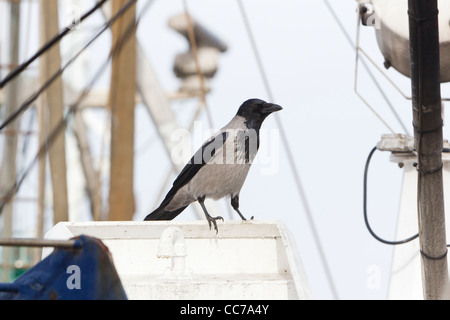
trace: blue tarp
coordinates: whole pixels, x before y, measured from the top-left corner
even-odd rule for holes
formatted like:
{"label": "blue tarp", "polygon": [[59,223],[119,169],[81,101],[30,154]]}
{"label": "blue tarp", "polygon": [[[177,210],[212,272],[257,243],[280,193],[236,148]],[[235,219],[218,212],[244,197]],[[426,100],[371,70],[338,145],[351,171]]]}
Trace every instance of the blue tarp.
{"label": "blue tarp", "polygon": [[12,283],[0,283],[0,299],[7,300],[101,300],[109,299],[120,300],[128,299],[115,268],[108,248],[98,239],[82,235],[75,238],[76,242],[75,247],[68,249],[56,248],[50,255],[30,269]]}

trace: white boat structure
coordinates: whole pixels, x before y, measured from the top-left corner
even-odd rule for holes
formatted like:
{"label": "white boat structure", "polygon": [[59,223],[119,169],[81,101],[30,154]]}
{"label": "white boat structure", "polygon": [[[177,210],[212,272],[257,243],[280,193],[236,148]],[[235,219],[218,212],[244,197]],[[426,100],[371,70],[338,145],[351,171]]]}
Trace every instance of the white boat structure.
{"label": "white boat structure", "polygon": [[[108,247],[113,259],[116,269],[129,299],[137,299],[228,300],[263,300],[312,299],[309,285],[299,256],[285,227],[279,221],[229,221],[219,224],[219,233],[209,229],[205,221],[162,221],[153,222],[60,222],[47,233],[45,239],[63,240],[82,235],[86,235],[98,238]],[[46,249],[42,255],[47,256],[53,249]]]}

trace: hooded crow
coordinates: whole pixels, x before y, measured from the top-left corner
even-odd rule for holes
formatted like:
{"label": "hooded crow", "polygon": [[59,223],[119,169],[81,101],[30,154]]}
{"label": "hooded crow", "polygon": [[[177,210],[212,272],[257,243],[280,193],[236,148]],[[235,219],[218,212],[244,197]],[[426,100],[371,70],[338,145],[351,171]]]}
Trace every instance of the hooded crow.
{"label": "hooded crow", "polygon": [[191,203],[198,201],[202,207],[210,228],[213,224],[217,234],[218,230],[216,220],[224,221],[222,217],[211,217],[206,208],[204,202],[207,197],[217,200],[226,196],[231,196],[231,206],[238,213],[242,220],[246,220],[239,210],[239,194],[249,171],[252,162],[255,157],[259,147],[259,131],[263,122],[270,113],[282,110],[279,105],[271,103],[258,99],[249,99],[242,104],[237,113],[227,125],[205,142],[202,146],[194,155],[175,180],[172,187],[158,208],[146,216],[144,220],[172,220],[177,216]]}

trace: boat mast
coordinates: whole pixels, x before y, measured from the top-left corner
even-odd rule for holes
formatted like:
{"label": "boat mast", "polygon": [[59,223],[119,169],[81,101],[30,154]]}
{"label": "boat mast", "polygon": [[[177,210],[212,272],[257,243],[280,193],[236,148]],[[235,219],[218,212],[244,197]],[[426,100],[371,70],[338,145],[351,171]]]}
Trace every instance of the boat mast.
{"label": "boat mast", "polygon": [[[5,137],[5,143],[3,159],[0,159],[2,182],[0,188],[0,196],[3,200],[9,190],[14,184],[16,180],[16,160],[18,139],[17,134],[19,127],[19,121],[16,121],[7,126],[8,133]],[[10,25],[9,40],[10,44],[9,57],[9,63],[12,70],[19,63],[19,52],[20,18],[21,14],[20,9],[21,1],[10,1]],[[19,79],[14,79],[5,90],[5,99],[4,114],[9,115],[17,108],[19,96]],[[3,227],[0,233],[1,237],[11,237],[13,228],[13,206],[14,199],[11,199],[5,204],[3,216]],[[10,268],[12,270],[13,254],[10,248],[3,248],[2,254],[3,268],[3,272],[0,281],[9,281]]]}

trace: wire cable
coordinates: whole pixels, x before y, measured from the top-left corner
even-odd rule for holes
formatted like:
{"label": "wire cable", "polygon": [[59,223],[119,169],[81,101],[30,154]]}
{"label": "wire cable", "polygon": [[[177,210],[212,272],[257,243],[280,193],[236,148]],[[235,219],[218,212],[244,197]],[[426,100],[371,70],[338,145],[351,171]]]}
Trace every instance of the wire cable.
{"label": "wire cable", "polygon": [[[40,56],[50,49],[63,38],[69,33],[73,30],[73,25],[71,25],[66,27],[62,30],[55,36],[46,43],[30,58],[8,74],[0,83],[0,89],[4,87],[8,83],[20,74],[32,63]],[[100,0],[96,5],[83,15],[80,17],[79,22],[80,23],[87,18],[103,5],[107,0]]]}
{"label": "wire cable", "polygon": [[354,72],[354,91],[359,98],[364,102],[369,109],[393,134],[397,134],[396,133],[388,124],[383,118],[368,102],[359,92],[358,89],[358,69],[360,58],[359,52],[360,30],[361,23],[360,22],[360,8],[358,5],[357,11],[357,15],[356,36],[356,45],[355,50],[356,56]]}
{"label": "wire cable", "polygon": [[130,0],[108,21],[103,25],[99,32],[92,37],[67,63],[56,72],[34,93],[15,111],[10,115],[7,118],[0,126],[0,131],[2,130],[18,117],[21,114],[29,108],[32,104],[45,90],[49,88],[52,83],[59,77],[63,74],[63,73],[81,54],[83,52],[105,31],[123,14],[138,0]]}
{"label": "wire cable", "polygon": [[[363,200],[363,206],[364,218],[365,224],[370,234],[377,240],[385,244],[392,245],[398,245],[407,243],[413,241],[419,237],[418,233],[410,237],[403,240],[396,241],[392,241],[386,240],[380,237],[375,233],[371,227],[368,219],[367,204],[367,197],[368,171],[370,162],[373,155],[377,149],[377,147],[374,147],[369,154],[366,162],[364,174]],[[443,152],[450,152],[446,149],[443,149]],[[447,247],[450,247],[450,244],[447,244]],[[427,258],[432,259],[432,256]]]}
{"label": "wire cable", "polygon": [[392,241],[386,240],[380,237],[375,233],[371,227],[368,219],[367,204],[367,194],[368,174],[369,166],[373,155],[377,149],[377,147],[374,147],[369,154],[365,166],[364,174],[363,193],[363,208],[364,218],[365,224],[370,234],[377,240],[385,244],[392,245],[398,245],[407,243],[419,237],[419,233],[406,239],[397,241]]}
{"label": "wire cable", "polygon": [[[148,1],[146,6],[143,8],[139,17],[136,21],[129,26],[123,35],[111,50],[108,57],[97,71],[92,79],[75,102],[71,104],[67,112],[63,118],[49,134],[46,140],[39,148],[37,153],[31,162],[16,181],[3,198],[0,204],[0,216],[5,205],[15,196],[26,177],[30,173],[32,168],[38,161],[48,150],[59,134],[61,134],[66,127],[72,114],[76,112],[79,106],[89,93],[94,85],[98,80],[105,70],[113,56],[119,51],[131,32],[135,30],[141,18],[146,10],[151,6],[147,5],[153,1]],[[112,19],[117,20],[116,18],[125,13],[137,0],[130,0],[120,9],[114,17],[108,21],[112,21]]]}
{"label": "wire cable", "polygon": [[[376,78],[372,72],[364,59],[359,59],[361,62],[367,73],[375,85],[388,106],[398,122],[406,134],[410,135],[409,131],[399,115],[396,111],[392,103],[389,99],[387,95],[384,91]],[[349,44],[351,47],[364,53],[360,48],[358,49],[349,34],[346,30],[343,24],[337,15],[333,8],[327,0],[322,0],[330,13]],[[361,100],[367,105],[369,104],[363,99]],[[357,93],[361,99],[363,97]],[[367,57],[366,57],[369,61],[371,60]]]}
{"label": "wire cable", "polygon": [[[290,165],[300,198],[301,198],[305,213],[311,228],[312,234],[317,246],[318,250],[332,294],[336,300],[338,299],[338,295],[325,254],[323,250],[318,232],[314,222],[310,207],[302,184],[300,178],[291,149],[289,145],[287,136],[278,114],[275,114],[275,120],[280,131],[280,135],[286,150],[288,161]],[[268,79],[252,30],[242,0],[237,0],[240,10],[251,44],[256,61],[268,96],[271,101],[275,101]]]}

